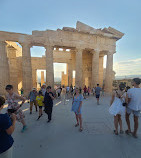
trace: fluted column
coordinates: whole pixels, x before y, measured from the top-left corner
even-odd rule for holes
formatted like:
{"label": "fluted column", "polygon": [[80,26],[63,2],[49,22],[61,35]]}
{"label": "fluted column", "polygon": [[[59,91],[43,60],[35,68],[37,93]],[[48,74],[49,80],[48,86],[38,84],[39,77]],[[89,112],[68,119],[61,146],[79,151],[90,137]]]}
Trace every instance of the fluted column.
{"label": "fluted column", "polygon": [[44,48],[46,48],[46,82],[47,86],[51,86],[52,88],[53,90],[54,88],[54,73],[53,58],[53,48],[54,50],[53,46],[49,45],[48,45]]}
{"label": "fluted column", "polygon": [[98,83],[99,85],[99,50],[95,50],[95,52],[93,49],[92,54],[93,54],[92,59],[92,85],[90,86],[95,87]]}
{"label": "fluted column", "polygon": [[0,41],[0,95],[4,95],[5,93],[5,88],[8,83],[9,85],[9,76],[10,78],[9,73],[9,67],[7,55],[6,48],[6,43],[4,41]]}
{"label": "fluted column", "polygon": [[75,60],[76,64],[75,62],[76,68],[75,82],[75,86],[79,88],[80,86],[82,89],[82,80],[83,80],[82,76],[83,76],[82,72],[83,64],[82,66],[83,54],[83,50],[81,49],[77,49],[76,54],[76,62]]}
{"label": "fluted column", "polygon": [[32,71],[31,60],[30,47],[31,47],[29,43],[21,43],[22,47],[22,83],[25,97],[26,96],[27,96],[29,92],[30,92],[33,87],[32,76]]}
{"label": "fluted column", "polygon": [[110,51],[107,55],[107,60],[106,69],[105,84],[105,90],[108,92],[112,92],[112,88],[113,78],[113,53],[111,52]]}
{"label": "fluted column", "polygon": [[68,85],[71,86],[72,84],[72,77],[73,79],[72,72],[72,63],[69,63],[68,66]]}
{"label": "fluted column", "polygon": [[103,57],[105,56],[100,56],[99,59],[99,82],[101,88],[103,85]]}

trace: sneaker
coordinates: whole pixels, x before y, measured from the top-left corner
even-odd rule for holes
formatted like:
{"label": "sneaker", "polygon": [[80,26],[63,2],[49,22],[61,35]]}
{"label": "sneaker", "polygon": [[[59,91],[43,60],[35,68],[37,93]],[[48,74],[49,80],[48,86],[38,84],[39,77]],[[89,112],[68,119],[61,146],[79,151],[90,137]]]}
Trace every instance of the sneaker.
{"label": "sneaker", "polygon": [[29,113],[32,114],[32,112]]}
{"label": "sneaker", "polygon": [[23,126],[22,131],[21,129],[22,134],[27,128],[27,126]]}

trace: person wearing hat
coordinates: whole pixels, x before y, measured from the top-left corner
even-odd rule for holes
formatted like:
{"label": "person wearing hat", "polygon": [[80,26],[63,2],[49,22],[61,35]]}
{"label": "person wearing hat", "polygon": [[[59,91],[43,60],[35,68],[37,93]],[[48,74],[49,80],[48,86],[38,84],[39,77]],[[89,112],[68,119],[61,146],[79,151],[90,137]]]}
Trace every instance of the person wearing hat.
{"label": "person wearing hat", "polygon": [[36,113],[38,111],[37,108],[37,101],[36,100],[37,92],[36,88],[33,88],[31,92],[29,94],[28,99],[30,99],[30,114],[32,114],[32,109],[34,103],[36,110]]}
{"label": "person wearing hat", "polygon": [[44,101],[45,108],[45,112],[48,116],[48,122],[50,122],[52,118],[52,114],[53,104],[54,96],[51,90],[51,86],[49,86],[48,85],[47,90],[45,94]]}

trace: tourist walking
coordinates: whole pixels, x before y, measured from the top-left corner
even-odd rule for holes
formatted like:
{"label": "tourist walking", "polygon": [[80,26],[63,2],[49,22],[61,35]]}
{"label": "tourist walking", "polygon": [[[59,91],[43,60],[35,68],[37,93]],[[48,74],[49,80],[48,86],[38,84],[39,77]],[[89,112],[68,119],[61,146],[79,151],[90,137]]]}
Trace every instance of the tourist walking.
{"label": "tourist walking", "polygon": [[95,94],[95,88],[93,86],[92,91],[94,97]]}
{"label": "tourist walking", "polygon": [[120,126],[120,134],[121,134],[125,133],[123,131],[122,124],[121,115],[125,115],[125,106],[123,106],[124,101],[125,103],[126,95],[124,90],[125,88],[125,84],[120,84],[119,87],[119,89],[113,92],[111,101],[110,105],[111,105],[109,109],[110,115],[111,113],[114,117],[114,124],[115,128],[114,132],[117,136],[118,134],[118,123]]}
{"label": "tourist walking", "polygon": [[64,106],[66,103],[66,88],[64,86],[62,87],[61,96]]}
{"label": "tourist walking", "polygon": [[37,103],[36,99],[37,93],[36,88],[33,88],[31,92],[29,94],[28,99],[30,99],[30,114],[32,114],[32,110],[33,106],[34,105],[36,109],[36,113],[38,111],[37,108]]}
{"label": "tourist walking", "polygon": [[97,101],[97,105],[100,105],[99,102],[100,95],[101,87],[100,88],[98,83],[97,86],[95,89],[95,93]]}
{"label": "tourist walking", "polygon": [[71,97],[73,96],[73,87],[71,83],[70,89]]}
{"label": "tourist walking", "polygon": [[42,96],[42,91],[39,91],[39,93],[37,97],[36,98],[37,103],[39,107],[39,116],[37,120],[41,119],[40,118],[43,114],[42,109],[44,105],[43,103],[44,99],[43,94]]}
{"label": "tourist walking", "polygon": [[[20,122],[22,123],[23,127],[21,131],[22,132],[24,132],[27,128],[26,124],[24,119],[25,117],[21,109],[21,106],[24,104],[25,100],[22,96],[20,96],[17,94],[13,92],[13,86],[11,85],[7,85],[5,89],[6,89],[7,93],[8,93],[6,97],[7,99],[8,106],[7,110],[9,114],[14,113],[16,115],[16,119]],[[18,103],[20,99],[22,102],[22,103],[20,106]]]}
{"label": "tourist walking", "polygon": [[44,83],[41,88],[42,95],[45,96],[46,88],[46,84]]}
{"label": "tourist walking", "polygon": [[61,87],[60,87],[58,88],[57,89],[57,97],[60,98],[62,88],[61,90]]}
{"label": "tourist walking", "polygon": [[66,87],[66,91],[67,99],[69,97],[70,89],[70,87],[68,86]]}
{"label": "tourist walking", "polygon": [[125,132],[127,133],[125,134],[129,134],[131,133],[130,120],[129,118],[131,113],[133,113],[134,117],[134,131],[132,132],[132,136],[136,138],[137,138],[138,122],[138,117],[140,116],[141,106],[141,88],[139,86],[141,82],[141,79],[137,78],[134,78],[132,82],[132,84],[134,87],[135,88],[128,89],[127,93],[127,97],[128,103],[126,113],[126,120],[128,128]]}
{"label": "tourist walking", "polygon": [[20,89],[21,93],[21,96],[24,96],[24,92],[23,88]]}
{"label": "tourist walking", "polygon": [[50,122],[52,118],[53,103],[54,97],[54,96],[51,90],[51,86],[49,86],[48,85],[47,90],[45,94],[44,101],[43,100],[45,108],[45,112],[48,116],[48,122]]}
{"label": "tourist walking", "polygon": [[91,91],[89,86],[87,92],[88,90],[88,97],[90,95],[90,91]]}
{"label": "tourist walking", "polygon": [[87,90],[87,88],[85,84],[84,91],[84,96],[86,96]]}
{"label": "tourist walking", "polygon": [[76,118],[76,122],[77,122],[75,126],[76,127],[80,125],[80,127],[79,131],[81,132],[83,130],[82,125],[82,117],[81,113],[82,115],[81,109],[82,111],[82,104],[83,98],[82,94],[79,93],[79,89],[77,88],[76,87],[74,98],[73,96],[72,106],[72,110],[75,114]]}
{"label": "tourist walking", "polygon": [[[12,113],[9,118],[9,115],[7,114],[2,114],[0,113],[0,157],[3,158],[12,158],[12,150],[14,141],[12,137],[13,136],[11,136],[15,129],[16,117],[17,116],[13,113]],[[0,96],[0,111],[1,113],[1,109],[2,110],[4,106],[5,100],[4,98]]]}

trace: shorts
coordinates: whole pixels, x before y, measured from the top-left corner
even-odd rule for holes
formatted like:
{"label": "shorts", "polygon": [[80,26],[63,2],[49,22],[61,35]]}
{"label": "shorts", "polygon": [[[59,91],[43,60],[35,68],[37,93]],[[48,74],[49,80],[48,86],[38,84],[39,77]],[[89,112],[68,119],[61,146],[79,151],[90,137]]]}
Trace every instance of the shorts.
{"label": "shorts", "polygon": [[96,98],[99,98],[100,96],[100,94],[96,94]]}
{"label": "shorts", "polygon": [[43,106],[39,106],[39,109],[42,109]]}
{"label": "shorts", "polygon": [[136,111],[131,109],[127,107],[126,112],[129,114],[134,113],[132,114],[138,117],[140,116],[140,112],[141,112],[140,110]]}

